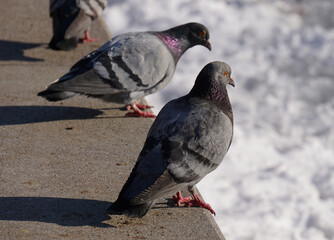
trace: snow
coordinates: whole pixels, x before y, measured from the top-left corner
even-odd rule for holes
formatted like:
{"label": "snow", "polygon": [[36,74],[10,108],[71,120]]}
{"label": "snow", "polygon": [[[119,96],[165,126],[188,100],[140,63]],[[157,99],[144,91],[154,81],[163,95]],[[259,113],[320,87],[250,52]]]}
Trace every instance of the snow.
{"label": "snow", "polygon": [[334,116],[334,3],[330,0],[224,0],[171,0],[165,1],[143,0],[113,0],[103,14],[113,35],[133,31],[162,30],[184,23],[194,21],[200,22],[207,26],[211,33],[212,53],[200,45],[188,50],[180,60],[172,81],[165,89],[146,98],[150,104],[154,105],[156,114],[169,100],[185,95],[191,88],[197,75],[204,65],[215,60],[225,61],[230,64],[236,87],[228,89],[234,112],[235,121],[233,142],[227,155],[218,169],[209,175],[198,184],[201,193],[217,213],[215,219],[227,239],[246,240],[312,240],[334,240],[334,131],[333,126]]}

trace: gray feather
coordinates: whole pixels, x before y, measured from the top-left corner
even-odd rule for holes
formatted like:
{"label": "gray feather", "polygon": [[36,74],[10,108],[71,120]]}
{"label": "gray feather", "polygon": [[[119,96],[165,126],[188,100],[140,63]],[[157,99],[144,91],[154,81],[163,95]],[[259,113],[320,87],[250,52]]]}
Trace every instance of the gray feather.
{"label": "gray feather", "polygon": [[186,186],[191,188],[210,172],[217,168],[222,161],[230,146],[233,133],[233,116],[225,85],[231,82],[230,69],[226,63],[214,62],[209,64],[201,71],[191,92],[185,96],[171,101],[165,105],[150,128],[145,144],[129,177],[122,189],[117,200],[111,208],[118,209],[119,203],[123,204],[119,213],[127,214],[126,209],[133,208],[138,205],[153,201],[158,198],[179,190]]}
{"label": "gray feather", "polygon": [[90,16],[85,14],[84,11],[80,10],[76,16],[66,30],[64,35],[64,39],[77,38],[83,36],[84,31],[88,30],[90,27],[93,21],[93,20]]}
{"label": "gray feather", "polygon": [[[181,55],[189,48],[196,45],[203,45],[209,48],[209,33],[205,26],[197,23],[189,23],[161,32],[140,32],[128,33],[117,36],[105,44],[99,49],[87,55],[73,66],[68,73],[48,86],[47,90],[73,92],[103,99],[104,100],[119,103],[130,104],[162,89],[170,82],[174,73],[177,62]],[[204,37],[201,31],[207,33]]]}
{"label": "gray feather", "polygon": [[83,11],[86,15],[90,16],[94,19],[95,19],[102,15],[102,13],[107,4],[107,0],[80,0],[79,2],[79,6]]}

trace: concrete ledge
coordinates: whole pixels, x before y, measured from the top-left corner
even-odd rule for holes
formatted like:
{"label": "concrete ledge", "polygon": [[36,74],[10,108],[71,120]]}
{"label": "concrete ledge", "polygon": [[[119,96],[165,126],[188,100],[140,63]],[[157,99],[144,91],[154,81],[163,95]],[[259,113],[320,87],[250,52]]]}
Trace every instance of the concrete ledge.
{"label": "concrete ledge", "polygon": [[193,239],[224,239],[211,214],[204,209],[175,207],[165,199],[161,199],[143,219],[131,219],[124,216],[107,216],[106,209],[115,198],[126,180],[142,147],[148,130],[152,123],[152,119],[134,118],[123,118],[125,112],[119,110],[119,105],[102,103],[102,101],[79,96],[62,102],[51,103],[35,95],[49,83],[63,74],[80,58],[99,47],[111,37],[103,21],[99,20],[92,26],[91,35],[100,39],[97,43],[86,44],[71,52],[53,51],[46,47],[51,37],[51,21],[48,15],[48,0],[3,0],[0,12],[0,30],[1,34],[0,45],[0,90],[0,239]]}

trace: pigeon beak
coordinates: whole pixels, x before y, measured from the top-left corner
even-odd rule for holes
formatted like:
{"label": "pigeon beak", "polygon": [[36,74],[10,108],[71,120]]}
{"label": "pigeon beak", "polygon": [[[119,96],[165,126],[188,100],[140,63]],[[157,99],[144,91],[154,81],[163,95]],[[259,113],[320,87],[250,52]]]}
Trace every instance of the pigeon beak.
{"label": "pigeon beak", "polygon": [[230,85],[234,87],[235,87],[235,85],[234,81],[232,77],[230,77],[229,82]]}
{"label": "pigeon beak", "polygon": [[207,39],[205,43],[204,42],[204,46],[210,50],[211,52],[211,44],[210,39]]}

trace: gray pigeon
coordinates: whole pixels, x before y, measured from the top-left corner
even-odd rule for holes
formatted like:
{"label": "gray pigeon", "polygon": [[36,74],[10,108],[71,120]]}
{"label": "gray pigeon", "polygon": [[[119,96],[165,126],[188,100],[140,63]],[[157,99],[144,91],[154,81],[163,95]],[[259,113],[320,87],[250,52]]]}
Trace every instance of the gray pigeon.
{"label": "gray pigeon", "polygon": [[49,85],[46,90],[37,94],[51,101],[57,101],[73,97],[74,95],[81,94],[102,99],[108,102],[113,102],[128,105],[128,111],[131,107],[135,112],[126,114],[129,116],[134,116],[155,117],[152,112],[146,112],[141,110],[151,107],[139,105],[137,101],[150,94],[157,92],[166,86],[170,81],[173,75],[178,61],[184,52],[188,49],[196,45],[202,45],[211,50],[208,28],[198,23],[188,23],[160,32],[138,32],[128,33],[114,37],[100,48],[84,57],[71,68],[69,72]]}
{"label": "gray pigeon", "polygon": [[[49,47],[55,50],[70,50],[76,48],[77,44],[80,40],[85,43],[88,42],[97,41],[97,39],[92,39],[89,37],[88,30],[91,26],[92,22],[102,15],[103,10],[107,4],[107,0],[50,0],[50,16],[52,17],[53,25],[53,36],[49,44]],[[79,39],[79,37],[84,34],[85,35],[84,39]]]}
{"label": "gray pigeon", "polygon": [[133,217],[143,217],[149,210],[156,199],[180,190],[187,186],[194,199],[190,197],[182,197],[179,191],[173,198],[178,205],[184,203],[188,206],[201,206],[214,213],[210,205],[202,201],[195,191],[194,187],[202,178],[215,169],[221,163],[231,144],[233,132],[233,114],[226,87],[227,83],[234,86],[234,82],[231,76],[231,69],[228,64],[221,62],[213,62],[206,65],[199,74],[192,89],[187,95],[171,101],[165,105],[158,115],[150,129],[144,146],[128,179],[115,202],[109,207],[108,212],[112,214],[123,214]]}

